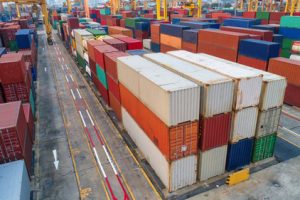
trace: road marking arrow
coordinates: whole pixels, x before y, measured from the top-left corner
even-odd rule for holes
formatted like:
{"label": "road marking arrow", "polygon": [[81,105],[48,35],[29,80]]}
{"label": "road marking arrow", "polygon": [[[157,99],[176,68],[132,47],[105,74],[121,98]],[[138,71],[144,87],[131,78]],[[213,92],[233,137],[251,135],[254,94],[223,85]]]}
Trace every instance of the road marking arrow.
{"label": "road marking arrow", "polygon": [[57,160],[57,152],[55,148],[53,151],[54,160],[54,164],[57,171],[58,170],[59,160]]}

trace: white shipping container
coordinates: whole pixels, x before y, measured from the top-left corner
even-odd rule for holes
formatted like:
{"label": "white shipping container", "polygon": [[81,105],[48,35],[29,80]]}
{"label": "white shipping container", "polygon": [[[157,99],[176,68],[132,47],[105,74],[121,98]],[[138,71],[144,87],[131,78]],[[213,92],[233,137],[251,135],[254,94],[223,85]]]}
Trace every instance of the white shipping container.
{"label": "white shipping container", "polygon": [[84,56],[84,49],[82,45],[76,42],[76,50],[83,59]]}
{"label": "white shipping container", "polygon": [[278,107],[280,107],[283,103],[287,82],[286,78],[278,75],[261,70],[257,69],[244,65],[230,61],[220,58],[209,55],[209,58],[230,64],[235,67],[244,68],[254,71],[263,75],[263,81],[262,90],[260,98],[259,109],[262,110],[267,110],[271,108]]}
{"label": "white shipping container", "polygon": [[257,138],[260,137],[275,133],[277,132],[280,118],[281,111],[282,107],[276,107],[278,108],[274,108],[264,111],[259,111],[257,123],[257,126],[255,135]]}
{"label": "white shipping container", "polygon": [[151,48],[151,39],[143,39],[143,47],[146,49],[150,50]]}
{"label": "white shipping container", "polygon": [[143,56],[151,61],[156,63],[177,74],[199,85],[201,89],[200,110],[201,115],[205,117],[209,117],[218,114],[230,112],[232,111],[233,94],[234,90],[234,85],[233,80],[227,77],[213,71],[211,71],[180,59],[167,54],[159,53],[154,53],[152,54],[146,54]]}
{"label": "white shipping container", "polygon": [[147,107],[154,113],[168,126],[172,126],[184,122],[198,120],[199,118],[200,92],[200,86],[169,71],[156,64],[149,61],[139,56],[128,56],[126,57],[119,57],[117,65],[118,69],[118,77],[120,82],[130,91]]}
{"label": "white shipping container", "polygon": [[74,35],[76,43],[80,44],[83,48],[83,40],[92,39],[95,37],[89,32],[84,29],[74,29],[73,32],[74,30]]}
{"label": "white shipping container", "polygon": [[197,172],[197,155],[188,156],[172,162],[168,164],[168,162],[160,151],[137,124],[127,111],[123,107],[121,108],[123,124],[129,135],[135,143],[142,153],[157,175],[168,190],[170,192],[177,190],[186,186],[194,184],[196,182]]}
{"label": "white shipping container", "polygon": [[255,132],[256,128],[258,113],[258,107],[248,107],[250,108],[246,108],[236,111],[234,111],[232,117],[232,122],[231,131],[230,142],[236,142],[242,139],[247,138],[251,138],[255,136]]}
{"label": "white shipping container", "polygon": [[225,173],[225,169],[227,153],[227,144],[223,146],[219,147],[202,152],[200,150],[199,157],[199,168],[198,172],[199,174],[198,176],[200,181],[203,181],[208,179],[222,174]]}
{"label": "white shipping container", "polygon": [[90,65],[86,65],[86,69],[85,67],[86,71],[86,72],[91,78],[91,70],[89,66]]}
{"label": "white shipping container", "polygon": [[182,50],[176,51],[171,51],[167,53],[169,54],[182,59],[193,63],[201,66],[210,70],[215,71],[219,73],[229,77],[233,79],[235,83],[235,92],[233,106],[234,109],[237,110],[248,107],[255,106],[259,104],[260,97],[262,84],[262,75],[254,71],[246,69],[239,69],[235,67],[228,63],[219,61],[216,59],[212,59],[206,54],[197,54]]}

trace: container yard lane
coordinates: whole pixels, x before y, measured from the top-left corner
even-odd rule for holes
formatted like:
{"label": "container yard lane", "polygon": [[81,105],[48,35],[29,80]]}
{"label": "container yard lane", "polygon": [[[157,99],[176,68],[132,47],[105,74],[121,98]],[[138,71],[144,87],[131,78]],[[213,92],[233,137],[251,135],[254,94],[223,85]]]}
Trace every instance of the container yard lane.
{"label": "container yard lane", "polygon": [[[64,113],[70,118],[76,118],[74,124],[81,124],[81,128],[77,129],[78,132],[81,132],[82,140],[75,138],[78,142],[86,140],[88,142],[89,148],[97,167],[98,175],[100,174],[102,185],[98,184],[101,200],[108,195],[110,199],[161,199],[152,184],[139,164],[135,159],[131,152],[123,140],[120,134],[107,115],[104,109],[80,73],[72,59],[58,38],[55,38],[54,46],[48,48],[49,56],[52,61],[51,67],[53,68],[53,73],[57,80],[58,94],[62,98],[66,98],[60,102],[68,105],[72,111]],[[95,189],[90,190],[89,195],[97,192]],[[100,192],[101,188],[106,191]],[[72,134],[68,137],[72,138]],[[85,139],[82,138],[84,135]]]}

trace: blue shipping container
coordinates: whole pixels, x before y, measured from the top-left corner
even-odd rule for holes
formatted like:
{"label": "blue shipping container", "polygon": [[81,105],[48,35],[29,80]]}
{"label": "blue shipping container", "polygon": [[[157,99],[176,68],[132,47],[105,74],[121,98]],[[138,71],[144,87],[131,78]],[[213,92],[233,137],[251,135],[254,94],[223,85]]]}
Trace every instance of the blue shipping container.
{"label": "blue shipping container", "polygon": [[251,39],[244,39],[240,41],[239,46],[239,54],[242,55],[249,57],[254,58],[261,60],[267,61],[271,58],[280,56],[279,55],[280,45],[279,43],[265,41],[261,40]]}
{"label": "blue shipping container", "polygon": [[250,164],[251,159],[254,140],[253,138],[251,139],[247,138],[242,140],[241,140],[236,143],[228,145],[227,159],[226,164],[226,170],[229,171],[235,170],[244,166]]}
{"label": "blue shipping container", "polygon": [[30,179],[29,179],[25,164],[23,160],[18,160],[20,161],[16,161],[0,165],[0,198],[4,200],[30,200]]}
{"label": "blue shipping container", "polygon": [[172,20],[172,24],[180,24],[181,20],[180,18],[173,18]]}
{"label": "blue shipping container", "polygon": [[136,22],[135,25],[135,29],[148,32],[150,31],[150,23],[148,22]]}
{"label": "blue shipping container", "polygon": [[129,50],[125,52],[131,55],[137,55],[141,56],[145,54],[152,53],[150,51],[146,50]]}
{"label": "blue shipping container", "polygon": [[31,48],[32,36],[30,33],[30,29],[21,29],[17,31],[15,35],[16,35],[16,41],[19,49],[26,49]]}
{"label": "blue shipping container", "polygon": [[260,24],[260,20],[256,19],[239,18],[232,18],[230,19],[225,19],[223,25],[226,26],[233,26],[237,27],[250,28],[254,25],[256,25]]}
{"label": "blue shipping container", "polygon": [[202,30],[200,29],[192,29],[188,30],[184,30],[183,33],[183,41],[197,44],[198,42],[198,34],[199,30]]}
{"label": "blue shipping container", "polygon": [[264,30],[268,30],[273,31],[274,34],[278,34],[279,30],[279,27],[278,26],[266,25],[255,25],[253,26],[252,27],[252,28],[257,29]]}
{"label": "blue shipping container", "polygon": [[276,42],[280,44],[281,47],[284,38],[283,35],[277,34],[273,34],[273,42]]}
{"label": "blue shipping container", "polygon": [[295,28],[281,27],[279,29],[279,34],[283,35],[285,39],[286,38],[294,40],[300,40],[300,29]]}
{"label": "blue shipping container", "polygon": [[181,25],[169,24],[161,24],[160,27],[160,33],[173,36],[177,37],[182,38],[183,32],[185,30],[191,29],[189,28],[191,27]]}
{"label": "blue shipping container", "polygon": [[160,52],[160,44],[159,44],[152,42],[151,43],[151,50],[154,52]]}

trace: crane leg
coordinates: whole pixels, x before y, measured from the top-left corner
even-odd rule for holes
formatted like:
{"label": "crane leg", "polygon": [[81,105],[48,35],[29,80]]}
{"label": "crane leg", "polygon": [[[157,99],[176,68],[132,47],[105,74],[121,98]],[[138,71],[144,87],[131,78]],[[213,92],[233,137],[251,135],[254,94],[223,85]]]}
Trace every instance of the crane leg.
{"label": "crane leg", "polygon": [[47,37],[47,41],[49,45],[53,45],[52,34],[52,29],[48,19],[48,14],[47,5],[45,0],[42,0],[41,5],[42,11],[43,17],[44,15],[44,20],[46,31]]}

